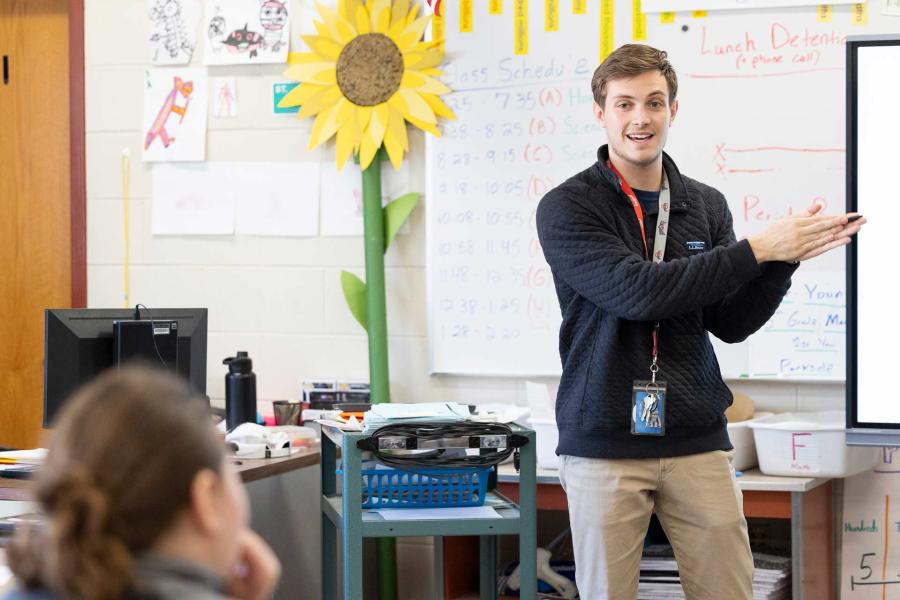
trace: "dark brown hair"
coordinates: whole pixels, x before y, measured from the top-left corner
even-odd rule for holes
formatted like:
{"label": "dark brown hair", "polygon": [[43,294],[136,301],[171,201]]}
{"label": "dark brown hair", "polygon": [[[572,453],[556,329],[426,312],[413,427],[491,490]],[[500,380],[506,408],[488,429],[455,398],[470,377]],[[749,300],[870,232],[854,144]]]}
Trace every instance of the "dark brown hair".
{"label": "dark brown hair", "polygon": [[114,600],[133,585],[132,556],[151,547],[190,501],[191,486],[196,474],[205,468],[219,472],[223,463],[223,445],[212,430],[207,404],[193,395],[185,383],[168,373],[139,367],[132,367],[108,372],[86,386],[67,402],[50,436],[49,453],[36,481],[35,498],[47,518],[44,528],[22,530],[8,552],[11,569],[27,587],[44,587],[65,599]]}
{"label": "dark brown hair", "polygon": [[627,44],[620,47],[613,52],[598,66],[593,75],[591,85],[594,101],[604,109],[608,82],[615,79],[632,77],[648,71],[657,70],[665,77],[668,86],[670,103],[675,100],[677,93],[677,77],[674,69],[667,59],[667,53],[647,45],[639,44]]}

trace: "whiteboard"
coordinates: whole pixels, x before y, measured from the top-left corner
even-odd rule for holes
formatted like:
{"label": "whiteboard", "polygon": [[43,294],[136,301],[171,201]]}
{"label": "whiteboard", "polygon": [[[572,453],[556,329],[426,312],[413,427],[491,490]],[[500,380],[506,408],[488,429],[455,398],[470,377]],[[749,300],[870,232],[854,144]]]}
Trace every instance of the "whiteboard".
{"label": "whiteboard", "polygon": [[[443,124],[441,139],[427,138],[427,258],[430,369],[442,373],[528,376],[561,374],[557,335],[561,319],[549,268],[543,258],[534,225],[535,207],[544,193],[592,164],[606,133],[593,121],[590,78],[598,62],[601,37],[610,33],[608,23],[601,28],[599,3],[589,3],[585,14],[573,14],[569,3],[560,3],[548,27],[544,3],[528,2],[527,30],[515,30],[517,2],[505,1],[502,14],[488,14],[488,3],[472,3],[471,31],[460,32],[459,5],[444,10],[445,80],[454,91],[446,100],[459,118]],[[659,15],[646,15],[646,42],[666,50],[679,75],[679,113],[672,127],[666,149],[685,174],[720,189],[728,200],[738,238],[755,234],[780,217],[805,211],[814,201],[825,205],[828,214],[844,211],[844,36],[900,29],[900,22],[870,11],[867,25],[852,25],[850,8],[835,6],[829,23],[818,22],[815,7],[713,12],[701,19],[680,12],[673,23],[662,23]],[[731,346],[714,341],[724,377],[842,381],[845,375],[845,325],[844,252],[836,251],[803,264],[796,274],[792,290],[771,322],[746,342]],[[629,3],[616,2],[613,33],[616,45],[632,41],[635,34]],[[515,54],[514,40],[527,43],[527,54]]]}

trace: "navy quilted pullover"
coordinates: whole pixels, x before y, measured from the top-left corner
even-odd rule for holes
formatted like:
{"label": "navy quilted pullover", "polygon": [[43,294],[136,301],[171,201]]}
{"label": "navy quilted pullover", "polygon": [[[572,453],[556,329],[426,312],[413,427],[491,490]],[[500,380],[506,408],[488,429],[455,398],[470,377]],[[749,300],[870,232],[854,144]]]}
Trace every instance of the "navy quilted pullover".
{"label": "navy quilted pullover", "polygon": [[[724,412],[733,399],[724,382],[707,332],[729,343],[742,341],[769,320],[787,291],[795,266],[781,262],[757,263],[747,240],[735,240],[730,211],[721,192],[682,175],[668,154],[662,156],[671,191],[671,214],[664,262],[657,265],[646,259],[636,216],[614,173],[607,166],[608,148],[600,147],[597,163],[550,191],[539,203],[536,225],[545,257],[551,268],[562,313],[559,347],[563,371],[556,403],[560,454],[600,458],[638,458],[669,457],[730,448]],[[664,437],[631,435],[630,431],[632,381],[648,378],[651,355],[651,330],[656,319],[660,321],[659,379],[668,382]],[[657,207],[645,212],[645,229],[652,254]]]}

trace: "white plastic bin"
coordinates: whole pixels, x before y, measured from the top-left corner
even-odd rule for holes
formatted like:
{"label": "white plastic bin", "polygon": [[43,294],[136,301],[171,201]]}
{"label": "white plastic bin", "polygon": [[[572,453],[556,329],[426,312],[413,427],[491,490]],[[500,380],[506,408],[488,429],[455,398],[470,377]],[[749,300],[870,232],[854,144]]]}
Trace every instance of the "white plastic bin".
{"label": "white plastic bin", "polygon": [[558,456],[556,454],[556,450],[558,443],[558,431],[556,422],[554,418],[531,417],[527,420],[529,424],[535,432],[536,438],[536,457],[538,466],[541,468],[558,470],[559,466]]}
{"label": "white plastic bin", "polygon": [[761,472],[770,475],[832,477],[845,477],[870,469],[877,464],[879,448],[847,447],[845,443],[845,411],[811,412],[782,413],[751,421],[748,425],[753,431]]}
{"label": "white plastic bin", "polygon": [[732,461],[733,467],[737,470],[742,470],[751,468],[758,464],[757,455],[753,432],[749,425],[752,421],[771,416],[774,413],[766,412],[755,413],[754,418],[733,423],[728,423],[727,427],[728,433],[731,443],[734,448],[734,457]]}

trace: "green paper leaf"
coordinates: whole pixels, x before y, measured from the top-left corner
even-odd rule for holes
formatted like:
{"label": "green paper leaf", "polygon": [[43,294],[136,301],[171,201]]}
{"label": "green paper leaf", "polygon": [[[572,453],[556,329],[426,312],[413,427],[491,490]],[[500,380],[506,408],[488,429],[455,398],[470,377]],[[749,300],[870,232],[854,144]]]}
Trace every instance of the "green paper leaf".
{"label": "green paper leaf", "polygon": [[345,299],[350,310],[353,315],[363,328],[364,330],[368,331],[367,320],[366,284],[357,276],[347,271],[341,271],[341,283]]}
{"label": "green paper leaf", "polygon": [[385,250],[386,252],[394,238],[417,204],[420,197],[419,193],[414,192],[406,194],[395,199],[388,204],[384,208],[385,240]]}

